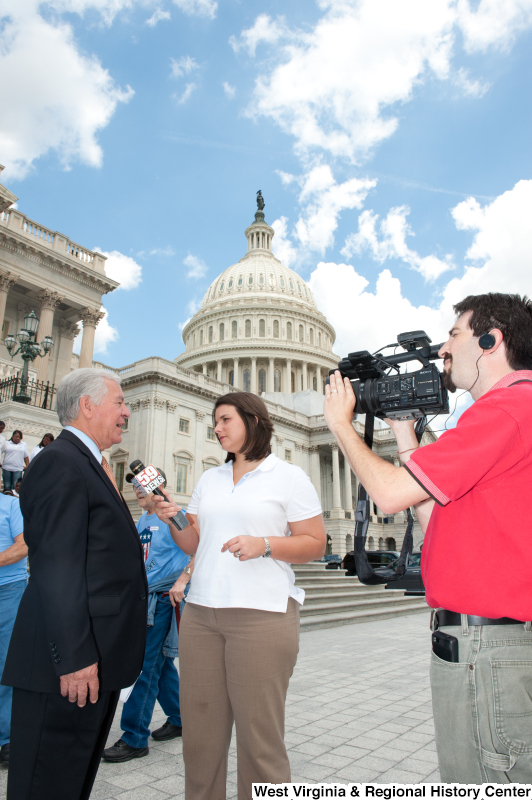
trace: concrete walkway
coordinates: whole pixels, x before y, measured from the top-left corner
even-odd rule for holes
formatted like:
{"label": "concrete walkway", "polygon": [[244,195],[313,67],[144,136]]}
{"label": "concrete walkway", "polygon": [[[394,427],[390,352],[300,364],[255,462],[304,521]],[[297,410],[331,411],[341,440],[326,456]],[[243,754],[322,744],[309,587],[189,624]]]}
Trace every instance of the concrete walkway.
{"label": "concrete walkway", "polygon": [[[374,622],[306,632],[302,634],[298,663],[290,684],[286,718],[286,737],[294,782],[347,782],[413,783],[439,780],[434,742],[428,673],[430,651],[429,612]],[[148,757],[121,764],[103,763],[90,800],[182,800],[184,796],[184,770],[181,739],[165,743],[152,743]],[[236,756],[233,743],[230,755],[227,798],[236,797]],[[110,745],[120,737],[119,713],[109,740]],[[0,798],[5,796],[6,774],[3,768],[0,773]],[[158,706],[154,715],[154,728],[166,720]]]}

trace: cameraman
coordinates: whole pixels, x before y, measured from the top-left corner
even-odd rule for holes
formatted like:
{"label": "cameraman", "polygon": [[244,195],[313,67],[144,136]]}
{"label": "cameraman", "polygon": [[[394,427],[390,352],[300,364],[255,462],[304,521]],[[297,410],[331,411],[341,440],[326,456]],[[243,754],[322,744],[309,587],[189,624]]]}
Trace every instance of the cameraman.
{"label": "cameraman", "polygon": [[532,783],[532,585],[528,571],[532,562],[528,493],[532,484],[532,301],[517,295],[487,294],[468,297],[454,307],[457,319],[440,351],[446,388],[468,390],[475,402],[461,416],[455,428],[444,433],[437,441],[418,450],[413,421],[390,421],[404,466],[396,467],[377,456],[365,445],[351,426],[355,399],[350,382],[337,371],[326,388],[325,417],[348,462],[374,502],[390,515],[413,505],[425,535],[421,567],[429,606],[436,609],[435,626],[458,640],[458,663],[451,663],[431,654],[431,683],[437,749],[442,782],[468,783]]}

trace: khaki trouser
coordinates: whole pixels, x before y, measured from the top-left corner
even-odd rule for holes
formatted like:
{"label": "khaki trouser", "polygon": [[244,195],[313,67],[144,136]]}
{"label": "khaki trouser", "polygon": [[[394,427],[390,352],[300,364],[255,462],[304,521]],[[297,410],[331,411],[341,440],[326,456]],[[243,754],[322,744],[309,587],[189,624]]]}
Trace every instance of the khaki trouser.
{"label": "khaki trouser", "polygon": [[440,628],[443,632],[458,638],[459,662],[450,663],[431,653],[431,683],[436,742],[441,778],[444,783],[482,784],[487,783],[532,783],[532,634],[527,623],[496,626],[468,626],[466,622],[463,626],[447,626]]}
{"label": "khaki trouser", "polygon": [[183,752],[185,764],[185,800],[225,800],[228,754],[233,724],[237,727],[238,800],[250,800],[253,782],[290,783],[290,766],[284,742],[284,719],[287,688],[296,662],[299,645],[299,604],[289,597],[287,612],[281,613],[241,608],[211,608],[187,603],[180,627],[179,663],[180,667],[180,703],[183,726]]}

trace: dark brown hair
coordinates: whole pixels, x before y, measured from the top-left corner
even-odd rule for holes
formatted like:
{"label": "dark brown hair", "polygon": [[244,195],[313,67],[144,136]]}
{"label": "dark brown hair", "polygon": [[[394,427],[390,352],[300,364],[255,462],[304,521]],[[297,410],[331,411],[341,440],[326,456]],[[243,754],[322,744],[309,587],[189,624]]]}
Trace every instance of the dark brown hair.
{"label": "dark brown hair", "polygon": [[469,325],[475,336],[480,336],[495,328],[502,332],[505,345],[508,364],[513,370],[532,369],[532,301],[525,296],[497,293],[489,293],[481,295],[470,295],[453,307],[458,317],[472,310],[472,314]]}
{"label": "dark brown hair", "polygon": [[[246,437],[241,451],[247,461],[253,461],[266,458],[271,452],[270,443],[274,427],[271,421],[264,401],[254,394],[247,392],[236,392],[222,396],[216,401],[213,412],[213,424],[216,424],[215,416],[217,408],[223,405],[230,405],[235,407],[246,428]],[[235,453],[227,453],[226,462],[235,460]]]}

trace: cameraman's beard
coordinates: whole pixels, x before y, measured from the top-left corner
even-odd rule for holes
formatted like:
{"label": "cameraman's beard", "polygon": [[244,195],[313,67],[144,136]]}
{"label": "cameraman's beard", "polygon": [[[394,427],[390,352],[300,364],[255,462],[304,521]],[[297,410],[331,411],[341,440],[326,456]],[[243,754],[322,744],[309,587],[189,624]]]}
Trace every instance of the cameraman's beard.
{"label": "cameraman's beard", "polygon": [[[451,393],[456,393],[457,387],[454,382],[452,378],[451,371],[451,366],[449,365],[448,369],[443,372],[443,382],[446,389]],[[449,356],[446,357],[451,360],[452,365],[452,358]]]}

